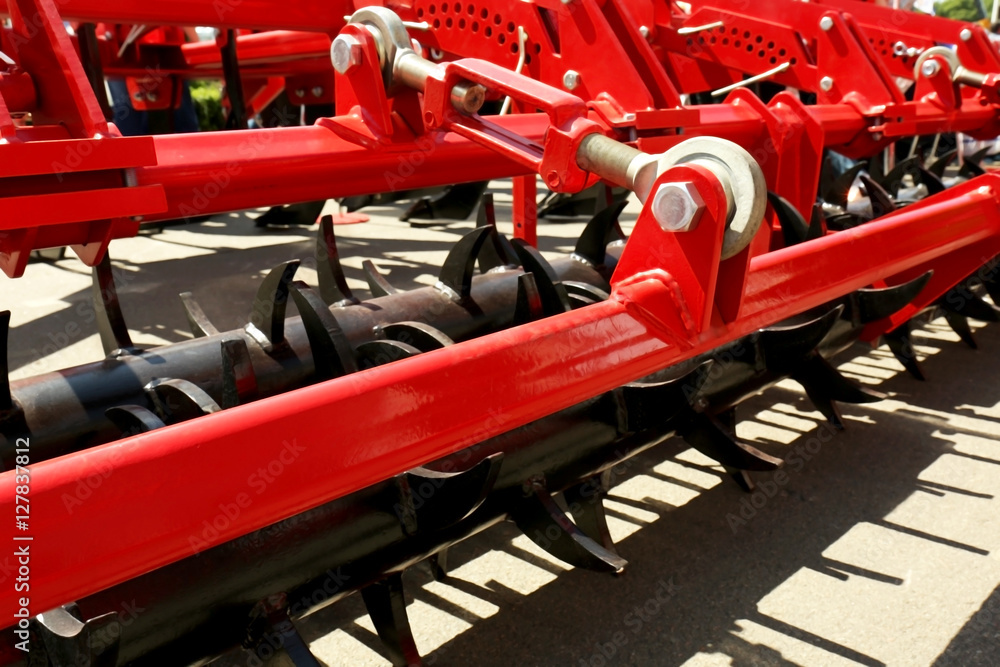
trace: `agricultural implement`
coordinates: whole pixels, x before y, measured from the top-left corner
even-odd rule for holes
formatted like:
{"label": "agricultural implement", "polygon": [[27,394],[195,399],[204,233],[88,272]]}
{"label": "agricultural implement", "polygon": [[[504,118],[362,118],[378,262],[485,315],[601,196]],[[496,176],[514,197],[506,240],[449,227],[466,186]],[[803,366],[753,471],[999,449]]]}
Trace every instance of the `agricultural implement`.
{"label": "agricultural implement", "polygon": [[[39,665],[202,664],[239,645],[262,660],[319,665],[295,630],[296,620],[359,590],[393,664],[419,664],[403,601],[400,572],[428,558],[444,577],[448,547],[500,521],[511,520],[543,549],[573,566],[619,574],[627,564],[610,539],[602,505],[615,465],[674,436],[717,461],[744,488],[782,461],[735,438],[736,406],[748,396],[787,377],[800,383],[819,412],[840,428],[838,404],[877,401],[881,396],[845,378],[827,360],[856,341],[884,341],[912,375],[920,376],[908,323],[929,309],[939,309],[962,338],[974,345],[968,319],[998,321],[996,256],[1000,251],[1000,180],[971,156],[949,170],[954,154],[925,156],[916,138],[960,132],[985,140],[1000,135],[1000,54],[983,28],[847,0],[814,2],[534,0],[493,5],[419,0],[356,8],[352,3],[188,2],[157,3],[9,0],[0,46],[1,269],[17,279],[35,250],[68,246],[93,270],[94,307],[106,359],[13,382],[0,372],[3,508],[17,518],[13,543],[30,557],[30,589],[3,588],[8,629],[0,645],[0,659]],[[256,207],[443,186],[513,177],[515,239],[499,234],[489,194],[479,205],[475,227],[449,252],[434,286],[400,292],[371,264],[365,265],[372,298],[361,299],[347,286],[330,218],[319,221],[315,257],[318,285],[296,280],[297,261],[284,262],[263,280],[243,328],[219,331],[189,293],[182,296],[194,338],[149,350],[133,345],[117,295],[111,243],[152,223]],[[174,104],[177,81],[208,76],[223,77],[237,127],[284,90],[293,103],[335,103],[336,114],[306,126],[124,138],[106,121],[103,76],[128,76],[139,109]],[[549,262],[534,247],[538,182],[559,195],[592,189],[598,208],[571,255]],[[612,186],[633,192],[643,207],[628,241],[621,237]],[[171,26],[220,27],[218,44],[187,44]],[[831,176],[823,168],[829,151],[868,162]],[[123,625],[119,600],[135,600],[146,612]],[[0,317],[4,349],[10,312]],[[494,102],[506,113],[480,113]]]}

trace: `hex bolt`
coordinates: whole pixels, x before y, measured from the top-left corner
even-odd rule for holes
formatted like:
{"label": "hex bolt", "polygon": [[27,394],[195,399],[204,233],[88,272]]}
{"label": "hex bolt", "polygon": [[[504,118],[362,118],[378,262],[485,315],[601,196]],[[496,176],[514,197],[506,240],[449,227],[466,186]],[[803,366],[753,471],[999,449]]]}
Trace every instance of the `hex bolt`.
{"label": "hex bolt", "polygon": [[305,89],[300,88],[295,90],[295,96],[299,98],[301,98],[305,97],[306,93]]}
{"label": "hex bolt", "polygon": [[924,77],[931,78],[937,75],[941,69],[940,64],[938,61],[931,59],[927,59],[921,66],[921,73]]}
{"label": "hex bolt", "polygon": [[580,80],[580,74],[573,70],[567,70],[563,77],[563,85],[568,90],[574,90],[579,86]]}
{"label": "hex bolt", "polygon": [[834,80],[828,76],[826,76],[820,79],[820,86],[823,91],[828,92],[832,89],[834,84]]}
{"label": "hex bolt", "polygon": [[963,41],[969,41],[972,37],[972,32],[969,28],[965,28],[961,30],[959,37]]}
{"label": "hex bolt", "polygon": [[157,93],[153,91],[149,91],[146,96],[148,101],[153,103],[157,102],[158,98],[158,94]]}
{"label": "hex bolt", "polygon": [[362,61],[362,45],[353,35],[338,35],[333,41],[331,47],[331,57],[334,68],[336,72],[342,75],[346,74],[359,65]]}
{"label": "hex bolt", "polygon": [[689,231],[695,228],[705,208],[704,201],[694,184],[690,182],[673,182],[661,184],[654,195],[651,207],[652,213],[663,230],[671,232],[678,232]]}
{"label": "hex bolt", "polygon": [[320,86],[314,86],[311,91],[314,97],[319,98],[323,95],[324,89]]}
{"label": "hex bolt", "polygon": [[820,19],[819,25],[822,31],[828,31],[832,28],[834,24],[833,19],[829,16],[825,16]]}

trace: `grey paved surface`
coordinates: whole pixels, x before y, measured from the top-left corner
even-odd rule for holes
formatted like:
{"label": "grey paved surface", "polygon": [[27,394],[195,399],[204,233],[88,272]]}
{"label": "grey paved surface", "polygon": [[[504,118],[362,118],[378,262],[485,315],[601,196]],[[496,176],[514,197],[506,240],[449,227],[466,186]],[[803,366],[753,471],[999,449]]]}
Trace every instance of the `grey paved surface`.
{"label": "grey paved surface", "polygon": [[[784,476],[763,475],[760,495],[744,495],[708,460],[672,441],[640,457],[613,491],[608,505],[614,535],[631,566],[621,578],[566,569],[504,524],[453,549],[455,568],[450,583],[433,582],[424,567],[406,572],[412,626],[429,665],[593,665],[998,665],[1000,654],[1000,326],[979,330],[980,351],[967,350],[939,321],[925,327],[918,351],[926,355],[927,384],[911,380],[885,350],[858,347],[837,361],[845,372],[892,395],[880,404],[844,407],[848,431],[833,434],[792,383],[781,384],[742,406],[739,434],[789,459]],[[116,243],[111,248],[125,279],[121,295],[137,343],[151,345],[189,337],[176,293],[191,290],[221,329],[243,325],[257,282],[277,261],[311,255],[312,233],[302,230],[260,231],[253,228],[251,212]],[[23,281],[0,281],[0,303],[14,310],[10,360],[19,378],[101,357],[88,309],[89,275],[75,259],[32,265]],[[400,288],[429,282],[451,244],[471,222],[418,231],[393,220],[398,209],[384,209],[369,224],[337,228],[353,287],[362,288],[360,262],[373,257]],[[332,665],[387,665],[357,596],[313,615],[300,626],[316,652]],[[542,247],[549,252],[568,251],[581,225],[542,225]],[[504,183],[499,185],[499,219],[506,219]],[[314,284],[314,274],[305,268],[300,277]]]}

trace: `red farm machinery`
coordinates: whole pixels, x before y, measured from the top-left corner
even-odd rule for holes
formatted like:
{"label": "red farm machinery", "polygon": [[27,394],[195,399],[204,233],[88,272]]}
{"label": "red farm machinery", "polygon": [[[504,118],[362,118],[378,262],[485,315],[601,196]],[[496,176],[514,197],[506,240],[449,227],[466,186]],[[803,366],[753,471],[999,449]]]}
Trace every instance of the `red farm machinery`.
{"label": "red farm machinery", "polygon": [[[317,609],[359,591],[391,663],[421,664],[406,615],[401,572],[425,560],[446,577],[446,549],[506,519],[544,550],[571,566],[621,574],[627,563],[609,536],[603,502],[616,465],[673,437],[714,460],[741,487],[752,490],[755,472],[777,470],[782,460],[735,437],[737,404],[785,378],[797,381],[829,424],[842,427],[838,404],[877,402],[882,395],[844,376],[828,360],[857,341],[884,342],[910,375],[921,377],[910,321],[933,310],[972,346],[970,321],[999,322],[1000,184],[980,153],[939,150],[939,139],[957,134],[988,142],[1000,135],[1000,48],[984,27],[853,0],[511,0],[507,2],[390,0],[383,3],[249,0],[7,0],[0,40],[0,306],[9,307],[31,257],[67,246],[92,270],[94,312],[106,358],[14,381],[0,369],[0,498],[15,552],[30,562],[30,589],[6,580],[0,663],[55,666],[204,664],[240,645],[264,664],[319,665],[294,624]],[[399,291],[372,265],[365,265],[371,296],[362,300],[348,286],[330,217],[317,222],[314,286],[295,278],[300,261],[286,260],[262,279],[245,324],[228,329],[214,325],[191,295],[182,297],[194,337],[150,350],[132,343],[111,265],[117,242],[151,226],[239,210],[336,199],[358,203],[408,193],[432,216],[451,206],[478,212],[476,225],[449,251],[433,286]],[[224,81],[225,131],[125,136],[112,119],[105,80],[121,80],[133,112],[170,113],[181,106],[190,79]],[[551,260],[536,249],[540,189],[548,206],[595,212],[571,254]],[[512,239],[498,232],[492,201],[476,183],[512,178]],[[250,121],[283,96],[296,122],[269,128]],[[627,194],[642,207],[627,241],[617,223]],[[137,600],[145,613],[124,624],[119,600]],[[67,502],[89,478],[99,479],[82,502]],[[215,40],[193,41],[194,26],[215,28]],[[11,313],[0,316],[4,350]],[[266,492],[246,492],[256,474]],[[269,473],[294,461],[295,474]]]}

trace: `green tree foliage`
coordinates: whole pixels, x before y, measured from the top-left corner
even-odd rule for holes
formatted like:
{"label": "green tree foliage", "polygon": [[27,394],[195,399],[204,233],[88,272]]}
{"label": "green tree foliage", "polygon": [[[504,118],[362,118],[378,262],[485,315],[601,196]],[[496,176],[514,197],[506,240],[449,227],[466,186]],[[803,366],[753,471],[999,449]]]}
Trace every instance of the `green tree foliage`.
{"label": "green tree foliage", "polygon": [[222,106],[222,85],[217,81],[197,80],[192,82],[191,90],[192,99],[201,131],[223,129],[225,123],[225,119]]}
{"label": "green tree foliage", "polygon": [[[983,17],[980,4],[978,0],[945,0],[936,4],[935,9],[936,15],[957,20],[969,22],[977,21]],[[986,0],[982,4],[987,13],[986,16],[989,17],[989,13],[992,9],[993,0]]]}

